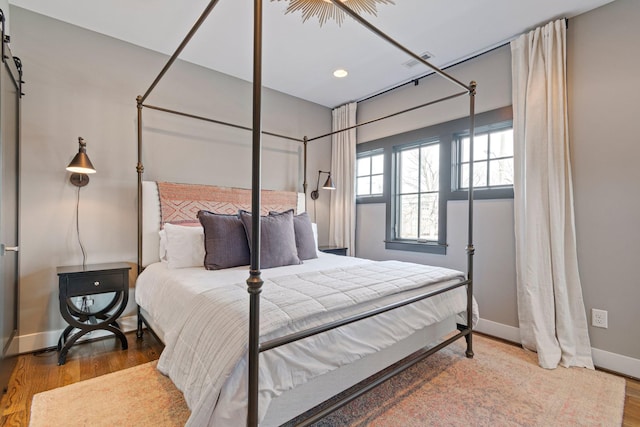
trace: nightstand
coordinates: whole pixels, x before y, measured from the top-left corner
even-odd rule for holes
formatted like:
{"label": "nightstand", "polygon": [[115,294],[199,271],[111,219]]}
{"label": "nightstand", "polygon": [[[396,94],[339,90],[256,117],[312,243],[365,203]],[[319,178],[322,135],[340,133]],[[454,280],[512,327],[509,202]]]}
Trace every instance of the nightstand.
{"label": "nightstand", "polygon": [[319,246],[318,249],[323,252],[338,255],[346,256],[347,254],[347,248],[345,247],[331,246]]}
{"label": "nightstand", "polygon": [[[128,348],[127,340],[117,321],[127,305],[129,292],[129,275],[130,265],[126,263],[103,264],[57,267],[57,273],[59,280],[59,293],[60,313],[69,326],[64,330],[59,339],[57,348],[59,352],[58,365],[63,365],[66,361],[67,353],[77,340],[86,334],[98,330],[104,330],[112,333],[120,339],[123,351]],[[89,303],[86,307],[79,307],[71,301],[73,297],[88,297],[94,294],[115,293],[109,304],[93,312]]]}

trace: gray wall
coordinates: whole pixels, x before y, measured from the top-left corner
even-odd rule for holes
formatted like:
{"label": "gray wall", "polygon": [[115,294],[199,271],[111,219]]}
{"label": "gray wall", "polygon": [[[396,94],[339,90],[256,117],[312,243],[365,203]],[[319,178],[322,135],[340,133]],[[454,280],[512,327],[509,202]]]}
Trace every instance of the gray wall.
{"label": "gray wall", "polygon": [[[591,307],[609,311],[609,329],[589,328],[595,363],[601,366],[640,377],[640,335],[635,327],[640,324],[640,282],[636,267],[640,257],[640,200],[638,196],[640,144],[636,125],[640,112],[634,93],[640,61],[635,53],[640,35],[640,2],[633,0],[619,0],[570,20],[568,34],[569,113],[579,266],[589,323]],[[512,200],[478,201],[475,218],[476,278],[475,294],[479,304],[482,321],[479,329],[510,339],[518,339]],[[448,205],[448,237],[450,246],[446,256],[418,254],[384,249],[385,210],[383,205],[358,205],[357,255],[377,259],[399,259],[465,269],[466,215],[463,202],[453,202]],[[465,82],[474,79],[478,81],[478,112],[511,104],[511,80],[510,51],[508,46],[450,69],[451,73]],[[359,105],[358,120],[364,121],[444,95],[450,84],[430,78],[416,86],[411,85]],[[465,114],[465,106],[448,103],[414,112],[392,122],[372,125],[358,131],[358,141],[363,142],[459,117]]]}
{"label": "gray wall", "polygon": [[[60,329],[65,325],[58,311],[56,266],[81,264],[82,258],[75,232],[76,187],[71,185],[65,167],[77,151],[77,137],[82,136],[88,142],[87,151],[97,171],[89,185],[81,190],[80,221],[82,239],[88,255],[88,263],[123,261],[135,263],[137,251],[136,210],[136,96],[145,91],[167,60],[166,56],[15,7],[11,7],[12,49],[24,64],[25,96],[23,100],[22,177],[20,346],[25,351],[54,344]],[[209,183],[232,186],[250,186],[250,133],[160,113],[145,109],[143,119],[145,179]],[[148,103],[251,126],[251,86],[247,83],[179,60],[148,99]],[[264,90],[263,129],[298,137],[318,135],[331,130],[331,113],[327,108],[269,90]],[[302,181],[302,160],[300,145],[265,136],[263,184],[265,188],[295,190]],[[330,146],[324,140],[310,145],[309,156],[310,181],[318,169],[328,170],[330,163]],[[328,241],[328,206],[325,198],[317,201],[320,243]],[[133,314],[133,302],[125,315]]]}
{"label": "gray wall", "polygon": [[637,267],[640,260],[640,192],[637,187],[640,182],[640,138],[637,125],[640,115],[636,94],[640,64],[637,45],[640,38],[640,2],[633,0],[619,0],[570,21],[568,32],[569,43],[568,56],[569,112],[574,184],[579,265],[587,310],[594,308],[608,310],[608,329],[589,327],[592,347],[640,359],[640,332],[636,329],[640,322],[640,280]]}
{"label": "gray wall", "polygon": [[[475,205],[474,227],[475,265],[475,294],[485,328],[495,323],[508,326],[509,334],[517,325],[513,220],[513,200],[497,200],[477,201]],[[447,232],[448,246],[446,255],[425,254],[385,249],[383,240],[385,235],[385,206],[380,204],[358,204],[358,222],[356,248],[358,257],[378,259],[394,259],[450,267],[466,271],[467,217],[467,202],[449,202],[447,212]],[[476,112],[483,112],[511,105],[511,78],[510,51],[508,45],[446,71],[463,82],[478,81]],[[364,121],[460,91],[457,87],[438,76],[431,76],[421,80],[418,86],[410,85],[359,104],[358,109],[358,121]],[[358,131],[358,141],[362,142],[467,116],[469,111],[468,95],[457,99],[421,109],[401,116],[367,126]],[[505,335],[509,338],[519,340],[519,336]]]}

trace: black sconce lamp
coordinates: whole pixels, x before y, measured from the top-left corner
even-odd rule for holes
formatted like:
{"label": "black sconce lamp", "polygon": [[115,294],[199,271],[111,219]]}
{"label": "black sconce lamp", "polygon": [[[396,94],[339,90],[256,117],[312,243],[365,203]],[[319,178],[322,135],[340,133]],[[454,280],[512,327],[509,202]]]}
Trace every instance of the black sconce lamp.
{"label": "black sconce lamp", "polygon": [[317,200],[319,197],[319,187],[320,177],[322,173],[328,174],[328,175],[327,179],[322,187],[324,189],[331,190],[335,190],[336,188],[331,178],[331,172],[329,171],[319,171],[318,176],[317,182],[316,189],[312,191],[310,195],[312,199],[313,200]]}
{"label": "black sconce lamp", "polygon": [[70,182],[74,185],[80,187],[86,186],[89,182],[89,178],[87,174],[97,173],[95,169],[86,153],[86,143],[82,137],[78,137],[79,146],[79,150],[66,169],[71,172]]}

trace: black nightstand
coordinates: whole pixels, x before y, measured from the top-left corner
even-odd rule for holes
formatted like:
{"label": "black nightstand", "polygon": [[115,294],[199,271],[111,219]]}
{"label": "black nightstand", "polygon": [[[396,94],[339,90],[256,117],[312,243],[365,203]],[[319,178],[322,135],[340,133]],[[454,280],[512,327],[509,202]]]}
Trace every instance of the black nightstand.
{"label": "black nightstand", "polygon": [[347,254],[347,248],[345,247],[329,246],[319,246],[318,249],[323,252],[338,255],[346,256]]}
{"label": "black nightstand", "polygon": [[[129,347],[126,337],[119,327],[117,320],[124,310],[128,302],[130,265],[126,263],[111,263],[80,266],[57,267],[57,273],[59,280],[59,299],[61,315],[69,325],[60,336],[57,347],[59,352],[58,365],[63,365],[66,361],[66,357],[69,350],[79,338],[92,331],[99,330],[105,330],[113,333],[120,339],[123,351]],[[104,307],[94,312],[88,307],[82,309],[73,303],[71,298],[88,296],[105,293],[114,293],[113,299]],[[70,335],[76,329],[79,330]]]}

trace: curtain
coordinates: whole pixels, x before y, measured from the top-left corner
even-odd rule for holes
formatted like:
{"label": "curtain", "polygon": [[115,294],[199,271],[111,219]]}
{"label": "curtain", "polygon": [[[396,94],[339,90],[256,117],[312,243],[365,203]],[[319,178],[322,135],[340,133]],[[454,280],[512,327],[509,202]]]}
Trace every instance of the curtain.
{"label": "curtain", "polygon": [[522,345],[537,352],[540,366],[550,369],[559,366],[577,366],[593,368],[586,316],[578,270],[569,148],[566,78],[566,20],[558,20],[523,35],[511,42],[513,83],[513,117],[515,152],[514,189],[518,315]]}
{"label": "curtain", "polygon": [[[355,256],[355,223],[356,217],[355,194],[356,141],[356,129],[337,133],[332,135],[331,168],[331,175],[337,190],[331,192],[329,224],[329,241],[331,245],[347,248],[347,255]],[[353,102],[339,107],[332,110],[332,131],[343,129],[355,125],[357,104]]]}

